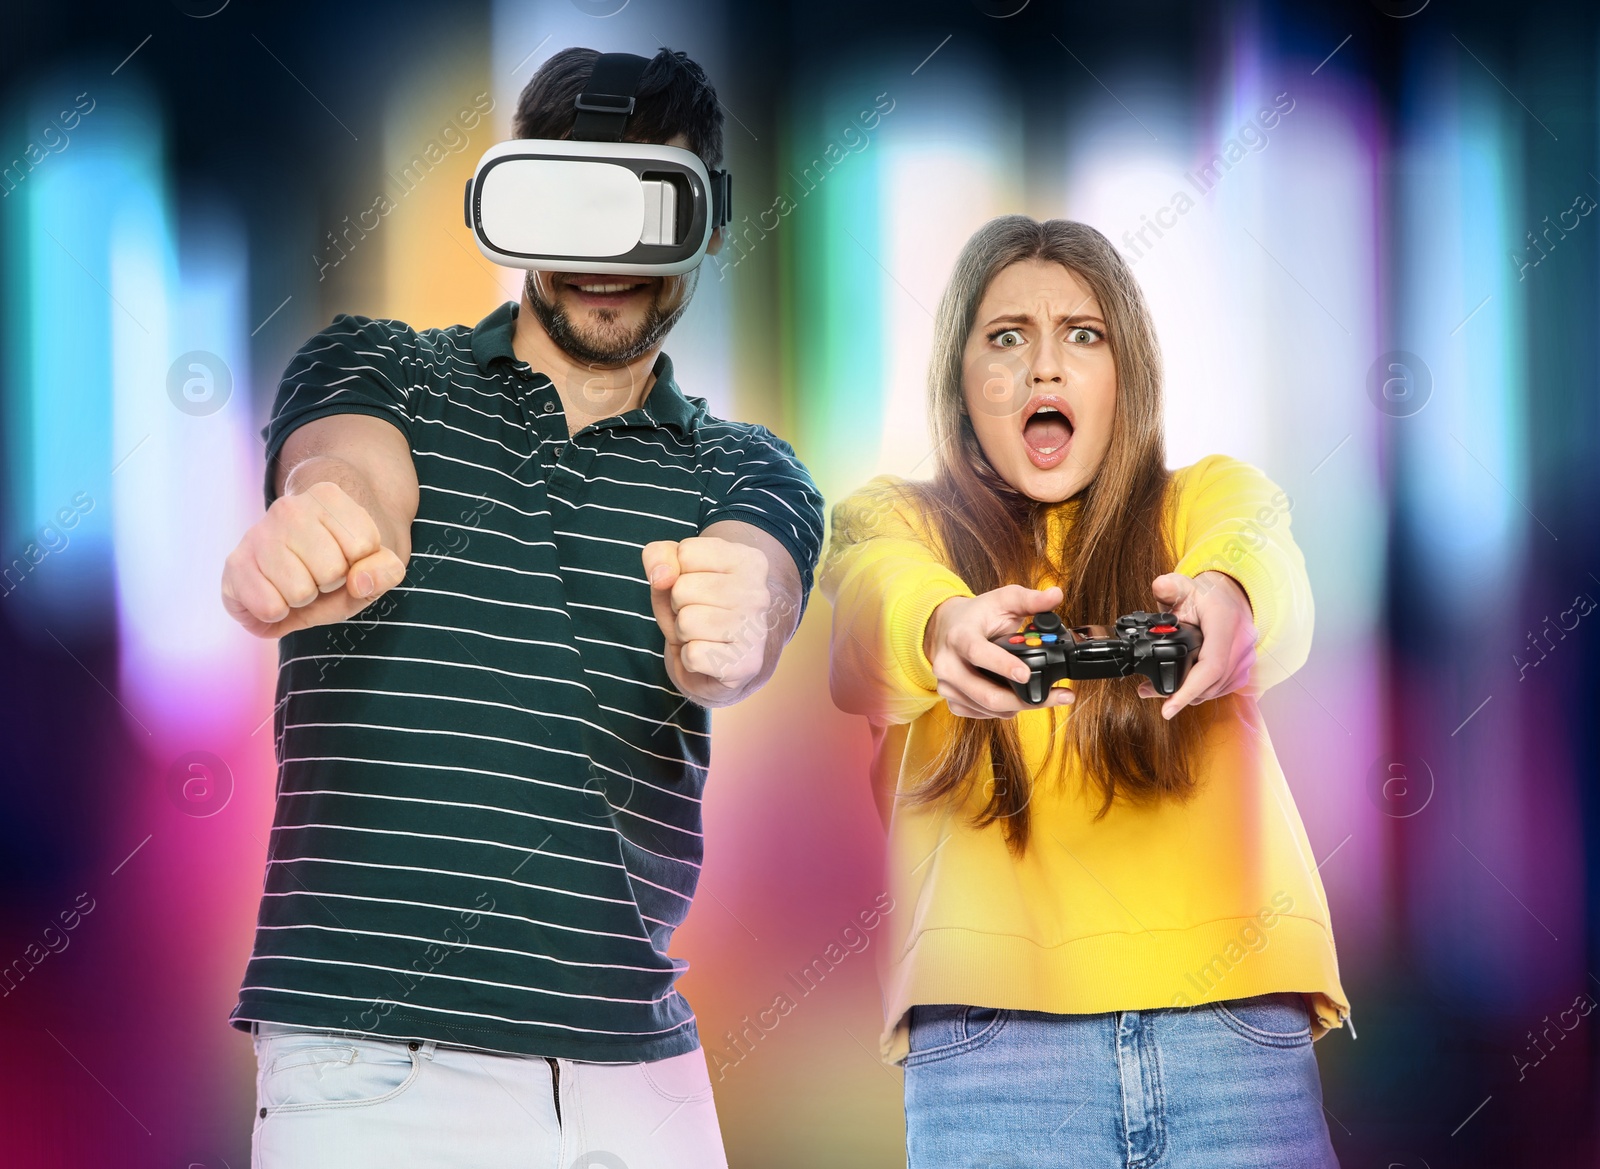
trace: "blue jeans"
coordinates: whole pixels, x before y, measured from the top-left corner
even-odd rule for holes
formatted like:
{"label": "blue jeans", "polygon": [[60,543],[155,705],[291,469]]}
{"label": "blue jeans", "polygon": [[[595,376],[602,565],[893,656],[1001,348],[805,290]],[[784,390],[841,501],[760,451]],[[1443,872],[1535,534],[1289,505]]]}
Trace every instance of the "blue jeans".
{"label": "blue jeans", "polygon": [[1264,1169],[1337,1169],[1321,1105],[1321,1089],[1305,1002],[1300,994],[1272,994],[1191,1008],[1074,1015],[947,1005],[913,1007],[904,1074],[909,1169]]}

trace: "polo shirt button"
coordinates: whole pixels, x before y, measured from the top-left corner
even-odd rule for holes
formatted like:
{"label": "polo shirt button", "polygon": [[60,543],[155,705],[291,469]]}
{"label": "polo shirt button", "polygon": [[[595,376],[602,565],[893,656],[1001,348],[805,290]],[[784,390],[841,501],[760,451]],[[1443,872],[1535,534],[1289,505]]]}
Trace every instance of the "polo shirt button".
{"label": "polo shirt button", "polygon": [[553,413],[556,407],[554,403],[547,401],[542,408],[543,413],[548,414]]}
{"label": "polo shirt button", "polygon": [[564,454],[565,446],[564,444],[559,444],[554,447],[554,454],[559,459]]}

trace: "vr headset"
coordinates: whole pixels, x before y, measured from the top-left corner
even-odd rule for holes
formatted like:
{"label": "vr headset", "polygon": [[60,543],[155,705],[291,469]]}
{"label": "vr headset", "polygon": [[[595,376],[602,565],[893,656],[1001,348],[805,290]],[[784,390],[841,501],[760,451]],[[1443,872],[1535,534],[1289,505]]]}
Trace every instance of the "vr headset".
{"label": "vr headset", "polygon": [[465,191],[465,220],[484,256],[499,264],[527,269],[635,275],[675,275],[700,265],[714,230],[731,220],[731,175],[721,170],[708,173],[700,158],[689,150],[664,145],[624,143],[621,139],[647,59],[631,54],[601,54],[584,92],[576,98],[577,115],[570,140],[523,139],[501,142],[484,153]]}

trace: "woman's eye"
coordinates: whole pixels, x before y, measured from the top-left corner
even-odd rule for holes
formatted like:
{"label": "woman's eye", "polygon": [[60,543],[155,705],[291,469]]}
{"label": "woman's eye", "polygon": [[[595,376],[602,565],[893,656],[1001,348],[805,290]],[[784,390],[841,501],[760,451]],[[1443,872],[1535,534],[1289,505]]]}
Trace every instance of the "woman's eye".
{"label": "woman's eye", "polygon": [[994,339],[995,343],[1001,347],[1015,347],[1023,343],[1023,338],[1019,331],[1013,329],[1004,331],[996,335]]}
{"label": "woman's eye", "polygon": [[1067,340],[1073,344],[1092,344],[1099,339],[1099,334],[1093,329],[1081,326],[1070,329],[1067,334]]}

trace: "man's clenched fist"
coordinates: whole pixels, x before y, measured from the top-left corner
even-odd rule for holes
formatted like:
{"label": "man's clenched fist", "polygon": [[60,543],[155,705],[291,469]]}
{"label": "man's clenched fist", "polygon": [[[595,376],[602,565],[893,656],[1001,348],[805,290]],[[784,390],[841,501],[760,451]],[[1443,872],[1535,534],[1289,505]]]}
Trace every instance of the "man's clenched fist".
{"label": "man's clenched fist", "polygon": [[641,558],[650,587],[653,612],[666,640],[666,664],[669,677],[683,694],[705,705],[724,705],[764,671],[769,634],[774,620],[768,556],[758,548],[712,536],[699,536],[680,541],[656,541],[645,546]]}
{"label": "man's clenched fist", "polygon": [[299,629],[341,621],[356,614],[402,580],[406,565],[394,551],[382,545],[378,526],[369,513],[335,483],[323,481],[274,501],[264,518],[250,528],[226,561],[222,581],[222,600],[229,614],[255,636],[276,638]]}

